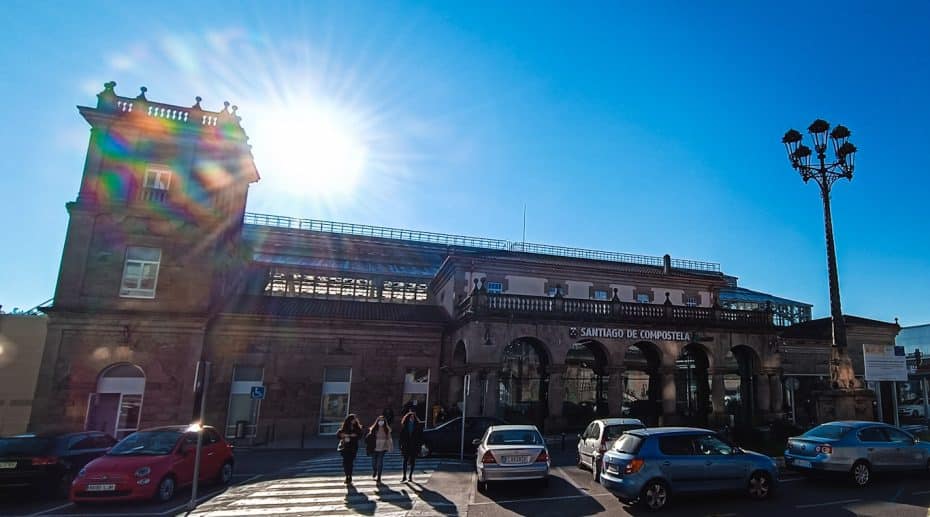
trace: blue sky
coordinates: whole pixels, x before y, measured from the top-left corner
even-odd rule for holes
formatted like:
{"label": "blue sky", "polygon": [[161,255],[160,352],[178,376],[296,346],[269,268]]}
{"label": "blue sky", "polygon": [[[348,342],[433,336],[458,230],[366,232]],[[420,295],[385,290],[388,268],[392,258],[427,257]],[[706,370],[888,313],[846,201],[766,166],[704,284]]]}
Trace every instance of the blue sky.
{"label": "blue sky", "polygon": [[[250,211],[520,240],[523,205],[527,206],[527,241],[715,261],[745,286],[814,304],[815,317],[829,315],[821,204],[815,186],[803,184],[786,160],[779,137],[791,126],[802,130],[817,116],[850,127],[858,149],[856,178],[835,186],[833,204],[843,305],[846,313],[910,324],[930,322],[930,230],[926,215],[930,189],[926,125],[930,115],[930,3],[906,2],[781,2],[770,8],[758,2],[715,2],[709,8],[690,2],[584,3],[574,6],[538,3],[335,2],[331,3],[234,2],[87,3],[79,8],[32,2],[2,3],[0,16],[7,21],[0,46],[0,96],[4,101],[0,140],[0,302],[5,310],[36,305],[52,296],[67,222],[64,204],[76,196],[89,131],[74,105],[92,105],[104,81],[116,80],[118,94],[132,96],[147,85],[149,99],[186,106],[199,94],[206,109],[220,109],[223,99],[238,104],[263,178],[250,193]],[[342,150],[327,162],[316,156]]]}

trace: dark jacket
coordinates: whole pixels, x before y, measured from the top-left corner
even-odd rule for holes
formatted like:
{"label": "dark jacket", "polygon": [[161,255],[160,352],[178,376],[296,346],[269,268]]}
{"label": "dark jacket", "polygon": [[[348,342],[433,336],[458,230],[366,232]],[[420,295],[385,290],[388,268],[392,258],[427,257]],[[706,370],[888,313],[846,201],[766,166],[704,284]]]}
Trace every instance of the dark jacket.
{"label": "dark jacket", "polygon": [[[341,446],[338,451],[344,456],[348,455],[355,456],[358,450],[359,442],[362,437],[364,432],[361,427],[356,425],[346,432],[346,431],[341,430],[337,433],[337,437],[340,441]],[[343,439],[345,435],[349,435],[349,441],[345,442]]]}
{"label": "dark jacket", "polygon": [[404,455],[418,455],[423,444],[423,424],[415,419],[412,432],[409,430],[407,425],[401,423],[401,428],[399,436],[399,442],[400,448]]}

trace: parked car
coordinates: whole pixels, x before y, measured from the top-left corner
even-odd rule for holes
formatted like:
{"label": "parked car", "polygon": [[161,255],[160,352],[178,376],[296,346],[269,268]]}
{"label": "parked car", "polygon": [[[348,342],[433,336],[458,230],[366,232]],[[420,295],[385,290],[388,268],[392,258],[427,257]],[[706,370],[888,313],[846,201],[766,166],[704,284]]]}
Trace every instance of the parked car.
{"label": "parked car", "polygon": [[766,499],[774,493],[778,482],[778,471],[775,461],[770,457],[733,446],[711,431],[707,429],[666,427],[630,430],[623,434],[603,456],[602,465],[601,484],[625,503],[639,503],[649,510],[659,510],[668,505],[673,495],[688,493],[731,491],[744,491],[754,499]]}
{"label": "parked car", "polygon": [[930,443],[921,441],[912,434],[884,423],[867,421],[836,421],[817,426],[800,436],[789,438],[785,455],[786,467],[804,473],[829,472],[849,475],[856,486],[867,486],[872,478],[872,471],[907,470],[923,470],[930,474]]}
{"label": "parked car", "polygon": [[102,455],[116,443],[115,439],[101,432],[86,432],[55,434],[26,434],[0,438],[0,487],[41,489],[48,496],[67,497],[72,481],[79,471],[90,461]]}
{"label": "parked car", "polygon": [[547,485],[550,466],[550,458],[544,439],[536,427],[531,425],[496,425],[488,428],[482,438],[474,440],[477,450],[476,459],[477,485],[478,491],[486,491],[491,481],[539,480],[543,486]]}
{"label": "parked car", "polygon": [[[423,434],[423,444],[422,451],[424,456],[448,454],[459,454],[462,441],[462,416],[448,421],[434,428],[425,430]],[[490,426],[507,424],[503,420],[493,417],[466,417],[465,422],[464,449],[466,454],[470,455],[475,453],[474,440],[482,437]]]}
{"label": "parked car", "polygon": [[913,400],[906,401],[898,406],[898,412],[900,416],[909,417],[925,417],[925,407],[922,399],[915,399]]}
{"label": "parked car", "polygon": [[577,448],[577,463],[579,467],[588,468],[592,471],[594,481],[599,483],[601,468],[601,457],[608,450],[615,440],[628,430],[646,428],[639,419],[623,418],[593,420],[579,437]]}
{"label": "parked car", "polygon": [[[164,502],[172,499],[177,488],[191,484],[193,479],[197,434],[190,426],[168,426],[139,431],[131,434],[116,444],[107,454],[92,461],[79,472],[71,487],[70,500],[76,503],[95,501],[154,499]],[[227,483],[232,479],[234,460],[232,448],[214,428],[204,426],[200,470],[200,480]]]}

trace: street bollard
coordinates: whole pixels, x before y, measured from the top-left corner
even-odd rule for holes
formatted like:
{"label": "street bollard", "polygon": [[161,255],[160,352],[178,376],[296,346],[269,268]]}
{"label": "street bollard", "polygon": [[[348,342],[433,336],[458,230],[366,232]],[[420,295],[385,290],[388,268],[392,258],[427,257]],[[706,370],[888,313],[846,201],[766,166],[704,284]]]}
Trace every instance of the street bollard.
{"label": "street bollard", "polygon": [[566,441],[565,443],[566,438],[566,434],[567,433],[563,432],[561,434],[561,450],[564,451],[565,451],[566,447]]}

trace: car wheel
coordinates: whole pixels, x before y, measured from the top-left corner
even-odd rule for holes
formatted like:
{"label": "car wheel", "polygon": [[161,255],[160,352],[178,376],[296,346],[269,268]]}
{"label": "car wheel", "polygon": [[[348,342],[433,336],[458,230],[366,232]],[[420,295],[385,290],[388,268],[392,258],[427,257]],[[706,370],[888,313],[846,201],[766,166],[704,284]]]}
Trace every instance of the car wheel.
{"label": "car wheel", "polygon": [[600,466],[601,462],[600,462],[598,457],[592,455],[592,461],[591,468],[593,480],[596,484],[600,482]]}
{"label": "car wheel", "polygon": [[662,509],[668,504],[669,498],[669,492],[667,484],[660,480],[652,480],[647,483],[642,490],[639,499],[639,503],[645,508],[650,511],[657,511]]}
{"label": "car wheel", "polygon": [[580,453],[576,453],[576,464],[578,468],[584,469],[585,467],[582,457]]}
{"label": "car wheel", "polygon": [[548,488],[549,484],[549,477],[547,474],[545,477],[540,479],[539,482],[539,486],[542,488]]}
{"label": "car wheel", "polygon": [[168,502],[173,498],[175,491],[175,480],[171,475],[165,477],[159,482],[155,496],[156,500],[163,502]]}
{"label": "car wheel", "polygon": [[930,459],[928,459],[925,470],[925,474],[929,477],[930,477]]}
{"label": "car wheel", "polygon": [[757,500],[763,500],[768,498],[771,496],[773,489],[770,476],[766,472],[760,471],[756,471],[750,476],[748,484],[748,493],[751,498]]}
{"label": "car wheel", "polygon": [[851,470],[851,477],[856,486],[860,487],[864,487],[868,485],[871,479],[871,470],[868,463],[860,460],[854,464]]}
{"label": "car wheel", "polygon": [[479,493],[485,494],[488,492],[489,488],[489,483],[487,482],[478,481],[477,484],[477,489]]}
{"label": "car wheel", "polygon": [[222,485],[227,485],[231,482],[233,474],[233,465],[232,461],[226,461],[221,467],[216,478],[218,483]]}

